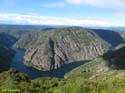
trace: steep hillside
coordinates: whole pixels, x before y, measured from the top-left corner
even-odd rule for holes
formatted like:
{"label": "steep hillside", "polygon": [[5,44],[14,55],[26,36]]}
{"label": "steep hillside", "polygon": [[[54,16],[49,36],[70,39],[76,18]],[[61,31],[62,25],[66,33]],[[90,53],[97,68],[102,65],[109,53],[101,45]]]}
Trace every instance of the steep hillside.
{"label": "steep hillside", "polygon": [[8,70],[10,66],[11,61],[15,53],[13,50],[3,45],[0,45],[0,72],[6,70]]}
{"label": "steep hillside", "polygon": [[9,35],[4,33],[0,33],[0,72],[6,70],[8,70],[10,66],[11,61],[15,53],[12,49],[8,48],[11,46],[17,41],[17,39]]}
{"label": "steep hillside", "polygon": [[10,47],[12,45],[17,41],[17,38],[14,37],[3,32],[1,32],[0,35],[0,44]]}
{"label": "steep hillside", "polygon": [[118,45],[124,42],[124,40],[122,36],[120,35],[122,34],[118,34],[120,33],[115,31],[109,30],[97,29],[93,29],[93,31],[97,33],[101,38],[112,45],[113,47]]}
{"label": "steep hillside", "polygon": [[110,51],[104,54],[102,57],[94,59],[94,60],[87,63],[75,69],[74,69],[65,75],[65,78],[83,77],[89,79],[105,80],[111,77],[124,77],[125,75],[125,56],[124,58],[125,52],[125,47],[119,49],[118,50],[112,51]]}
{"label": "steep hillside", "polygon": [[53,29],[51,30],[31,32],[23,36],[15,45],[18,48],[24,48],[26,49],[25,58],[25,64],[29,66],[34,67],[40,70],[51,70],[56,69],[69,63],[78,61],[89,60],[99,56],[106,52],[110,45],[103,40],[94,32],[92,30],[80,28],[81,27],[66,27],[68,28]]}
{"label": "steep hillside", "polygon": [[117,31],[122,37],[124,40],[125,42],[125,31]]}
{"label": "steep hillside", "polygon": [[107,62],[109,67],[113,69],[125,69],[125,47],[124,46],[121,48],[119,48],[115,51],[110,51],[104,54],[103,57]]}
{"label": "steep hillside", "polygon": [[125,87],[124,89],[125,83],[125,78],[123,77],[117,77],[111,76],[111,77],[104,80],[103,79],[99,80],[95,79],[96,80],[92,80],[86,79],[82,77],[78,77],[66,79],[52,78],[38,78],[33,80],[29,80],[29,79],[26,74],[21,73],[16,71],[17,70],[12,69],[11,70],[1,73],[0,74],[0,93],[9,93],[13,91],[16,93],[124,93],[125,91]]}

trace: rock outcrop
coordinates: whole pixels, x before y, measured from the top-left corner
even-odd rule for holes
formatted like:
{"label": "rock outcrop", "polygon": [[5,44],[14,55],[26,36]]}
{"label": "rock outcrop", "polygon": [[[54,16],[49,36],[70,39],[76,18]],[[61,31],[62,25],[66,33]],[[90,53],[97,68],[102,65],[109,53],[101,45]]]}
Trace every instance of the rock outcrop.
{"label": "rock outcrop", "polygon": [[97,57],[102,55],[103,54],[108,50],[109,46],[110,45],[103,40],[94,32],[92,30],[80,28],[81,27],[68,27],[66,28],[54,29],[46,31],[36,32],[31,32],[23,36],[15,45],[18,48],[24,48],[26,49],[25,58],[24,56],[25,61],[24,63],[29,66],[33,67],[40,70],[46,71],[56,69],[61,67],[72,62],[87,60],[90,60]]}

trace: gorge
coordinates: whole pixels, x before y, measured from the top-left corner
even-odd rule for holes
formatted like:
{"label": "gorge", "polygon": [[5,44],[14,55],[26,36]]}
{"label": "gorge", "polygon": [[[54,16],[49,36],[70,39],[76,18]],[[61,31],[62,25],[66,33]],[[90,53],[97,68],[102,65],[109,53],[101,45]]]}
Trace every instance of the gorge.
{"label": "gorge", "polygon": [[[22,35],[18,30],[12,34],[10,34],[14,32],[9,33],[5,31],[0,34],[0,72],[1,70],[0,77],[0,93],[4,87],[4,89],[17,89],[21,91],[21,93],[44,93],[48,92],[53,93],[61,93],[63,89],[63,93],[68,93],[65,91],[69,90],[76,93],[81,93],[93,91],[101,91],[103,87],[103,90],[109,92],[111,89],[111,93],[115,93],[116,87],[120,88],[124,88],[124,82],[125,82],[124,78],[125,74],[124,57],[125,51],[124,36],[123,32],[114,31],[97,29],[91,29],[79,27],[63,27],[61,28],[49,28],[38,30],[22,32]],[[114,81],[116,85],[110,86]],[[84,88],[86,90],[80,90]],[[93,87],[90,87],[90,83],[91,85]]]}

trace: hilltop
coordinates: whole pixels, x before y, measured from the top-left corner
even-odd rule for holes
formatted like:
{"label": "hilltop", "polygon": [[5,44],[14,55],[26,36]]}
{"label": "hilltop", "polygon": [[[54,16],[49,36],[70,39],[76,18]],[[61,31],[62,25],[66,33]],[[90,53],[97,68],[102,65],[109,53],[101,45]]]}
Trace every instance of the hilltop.
{"label": "hilltop", "polygon": [[72,62],[88,60],[92,59],[96,57],[100,56],[108,50],[110,44],[105,41],[101,38],[93,31],[88,29],[86,29],[79,27],[67,27],[63,28],[59,28],[50,30],[41,31],[37,31],[31,32],[23,36],[15,45],[18,48],[25,48],[26,52],[24,57],[25,61],[24,63],[29,66],[36,68],[43,71],[57,69],[63,66]]}

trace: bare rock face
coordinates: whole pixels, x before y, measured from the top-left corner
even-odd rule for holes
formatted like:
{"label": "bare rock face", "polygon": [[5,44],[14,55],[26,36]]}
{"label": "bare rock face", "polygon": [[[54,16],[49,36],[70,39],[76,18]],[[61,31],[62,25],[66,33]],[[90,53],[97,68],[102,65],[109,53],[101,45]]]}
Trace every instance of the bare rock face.
{"label": "bare rock face", "polygon": [[68,28],[63,28],[50,30],[46,31],[36,32],[29,33],[20,39],[15,45],[16,47],[20,48],[24,48],[26,49],[25,58],[24,56],[25,61],[24,63],[29,66],[33,67],[40,70],[46,71],[56,69],[61,67],[65,65],[66,64],[73,62],[86,60],[90,60],[96,57],[100,56],[106,52],[109,46],[109,44],[104,41],[94,32],[90,30],[81,28],[79,27],[66,27]]}

